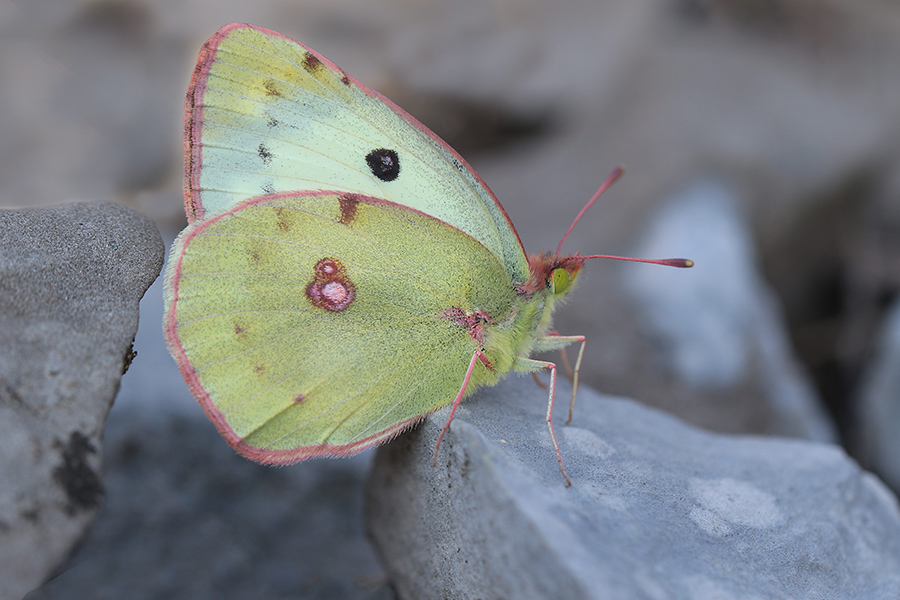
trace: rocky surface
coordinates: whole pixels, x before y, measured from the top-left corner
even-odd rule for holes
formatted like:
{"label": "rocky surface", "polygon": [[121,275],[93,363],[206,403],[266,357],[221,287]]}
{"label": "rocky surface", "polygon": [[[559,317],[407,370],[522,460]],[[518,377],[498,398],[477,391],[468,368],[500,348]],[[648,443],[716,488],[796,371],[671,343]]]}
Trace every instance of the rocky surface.
{"label": "rocky surface", "polygon": [[401,598],[512,598],[681,599],[698,598],[891,599],[900,596],[900,510],[896,499],[878,479],[862,470],[835,445],[784,439],[713,434],[688,426],[658,411],[581,389],[572,426],[556,426],[572,487],[565,488],[543,422],[545,393],[528,378],[517,378],[479,394],[460,409],[439,452],[437,466],[430,465],[434,445],[447,411],[440,412],[420,429],[379,450],[367,488],[367,524]]}
{"label": "rocky surface", "polygon": [[18,598],[47,579],[64,559],[102,507],[104,494],[101,478],[101,439],[107,414],[119,387],[119,380],[133,358],[132,342],[137,329],[139,300],[159,272],[163,256],[162,240],[153,223],[133,210],[114,204],[70,204],[53,208],[0,211],[0,401],[0,525],[0,598]]}
{"label": "rocky surface", "polygon": [[177,600],[228,600],[297,598],[363,600],[390,600],[393,596],[384,571],[363,532],[362,485],[371,455],[342,460],[316,461],[281,469],[260,466],[239,457],[225,444],[202,414],[170,411],[152,412],[126,400],[126,406],[113,409],[104,445],[106,504],[84,541],[52,581],[27,596],[28,600],[82,600],[87,589],[93,599],[162,598]]}
{"label": "rocky surface", "polygon": [[862,454],[867,464],[872,468],[895,490],[900,490],[900,303],[895,303],[884,320],[876,353],[864,378],[859,397],[860,442]]}

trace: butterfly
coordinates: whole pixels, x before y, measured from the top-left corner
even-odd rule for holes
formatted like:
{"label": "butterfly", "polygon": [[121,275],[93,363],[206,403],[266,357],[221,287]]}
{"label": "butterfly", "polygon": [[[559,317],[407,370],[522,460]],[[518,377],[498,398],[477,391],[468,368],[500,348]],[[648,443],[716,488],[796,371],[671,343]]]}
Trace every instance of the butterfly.
{"label": "butterfly", "polygon": [[[164,338],[188,386],[227,442],[243,456],[265,464],[287,464],[311,458],[347,456],[388,441],[443,406],[453,404],[442,438],[460,401],[479,387],[493,385],[510,372],[550,371],[547,423],[560,469],[569,484],[551,419],[557,370],[555,363],[530,358],[532,354],[581,343],[573,374],[573,403],[585,337],[551,333],[552,311],[574,286],[586,256],[546,253],[527,256],[515,229],[493,193],[462,157],[413,117],[312,50],[276,32],[246,24],[230,24],[218,31],[201,49],[186,97],[184,194],[188,224],[172,246],[165,277]],[[621,174],[616,170],[585,208]],[[691,261],[671,259],[660,263],[687,267]]]}

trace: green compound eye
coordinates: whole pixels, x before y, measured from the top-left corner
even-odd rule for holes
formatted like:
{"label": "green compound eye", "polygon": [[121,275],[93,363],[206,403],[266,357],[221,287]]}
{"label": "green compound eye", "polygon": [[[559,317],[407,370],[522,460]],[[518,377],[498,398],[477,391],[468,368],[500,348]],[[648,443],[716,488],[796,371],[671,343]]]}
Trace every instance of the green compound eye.
{"label": "green compound eye", "polygon": [[558,268],[553,271],[551,279],[552,292],[555,294],[561,293],[569,287],[571,280],[568,271],[563,268]]}

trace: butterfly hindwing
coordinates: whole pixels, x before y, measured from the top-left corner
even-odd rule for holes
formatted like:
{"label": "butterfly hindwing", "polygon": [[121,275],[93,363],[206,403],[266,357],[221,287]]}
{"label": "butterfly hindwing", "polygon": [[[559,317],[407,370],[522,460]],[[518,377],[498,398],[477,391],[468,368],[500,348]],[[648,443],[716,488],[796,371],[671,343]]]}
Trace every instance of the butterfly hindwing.
{"label": "butterfly hindwing", "polygon": [[528,266],[522,245],[506,214],[487,187],[460,156],[415,119],[308,48],[277,33],[247,25],[236,24],[225,27],[204,46],[187,98],[186,138],[186,199],[190,220],[214,217],[255,196],[305,190],[339,190],[388,200],[424,213],[466,232],[496,255],[514,280],[522,282],[528,278]]}
{"label": "butterfly hindwing", "polygon": [[[468,330],[447,317],[448,309],[481,310],[498,317],[515,313],[514,286],[499,259],[464,232],[413,210],[378,199],[331,192],[309,192],[267,196],[240,203],[214,217],[190,224],[173,246],[167,278],[166,340],[187,382],[225,438],[242,453],[261,462],[285,463],[315,456],[348,454],[382,441],[454,398],[476,346]],[[439,252],[420,252],[423,247],[441,248]]]}

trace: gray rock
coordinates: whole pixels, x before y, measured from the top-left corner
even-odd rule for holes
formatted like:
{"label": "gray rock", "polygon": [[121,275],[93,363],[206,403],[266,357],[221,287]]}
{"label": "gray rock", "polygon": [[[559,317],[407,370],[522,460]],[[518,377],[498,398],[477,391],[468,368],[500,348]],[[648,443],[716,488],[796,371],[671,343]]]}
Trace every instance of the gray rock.
{"label": "gray rock", "polygon": [[116,394],[122,374],[133,357],[131,345],[137,327],[139,299],[159,273],[163,256],[162,241],[153,223],[134,211],[116,204],[72,204],[46,209],[0,210],[0,437],[3,441],[0,462],[0,598],[18,598],[47,579],[79,539],[102,505],[100,439],[108,410]]}
{"label": "gray rock", "polygon": [[362,485],[372,455],[358,456],[350,459],[312,461],[280,469],[255,464],[235,454],[201,413],[193,416],[168,412],[157,414],[135,407],[119,409],[118,402],[109,419],[104,445],[107,503],[86,537],[56,578],[27,596],[27,600],[82,600],[89,589],[91,599],[154,598],[173,600],[226,600],[307,598],[321,600],[390,600],[393,596],[374,551],[364,533],[362,513]]}
{"label": "gray rock", "polygon": [[894,490],[900,490],[900,300],[893,305],[884,320],[876,354],[864,377],[859,399],[859,422],[861,451],[867,462]]}
{"label": "gray rock", "polygon": [[675,378],[687,384],[697,399],[707,395],[725,403],[722,390],[738,390],[729,400],[734,404],[751,404],[765,414],[769,432],[821,441],[835,441],[835,429],[809,379],[792,351],[778,301],[759,273],[753,238],[741,213],[738,193],[724,182],[702,178],[670,199],[656,214],[633,253],[638,256],[686,256],[697,264],[688,272],[665,269],[634,268],[624,271],[626,288],[639,307],[641,316],[637,321],[647,337],[655,341],[656,357]]}
{"label": "gray rock", "polygon": [[[738,599],[894,599],[900,596],[900,512],[896,498],[873,476],[863,471],[836,446],[797,440],[713,434],[688,426],[662,413],[627,400],[601,396],[582,388],[572,426],[556,426],[573,487],[564,487],[543,421],[545,393],[529,380],[518,377],[478,394],[460,407],[433,467],[430,456],[448,410],[439,412],[418,429],[379,450],[367,488],[367,522],[401,598],[467,598]],[[568,386],[560,385],[559,398],[566,398]]]}

